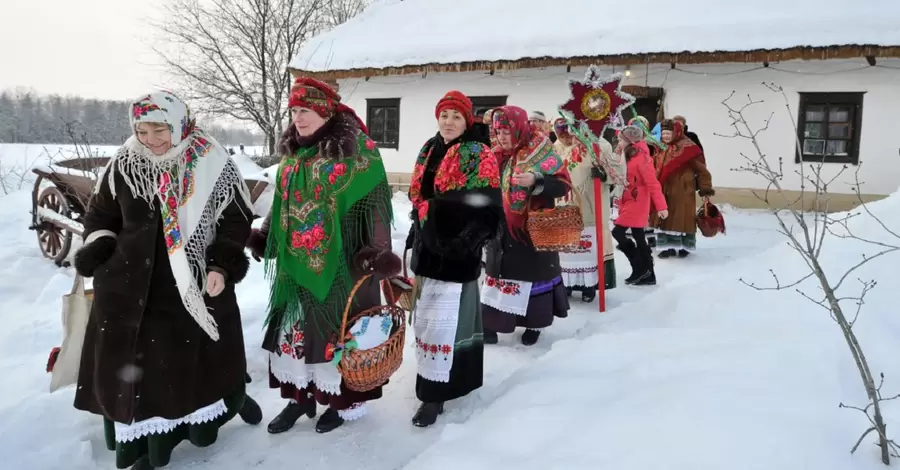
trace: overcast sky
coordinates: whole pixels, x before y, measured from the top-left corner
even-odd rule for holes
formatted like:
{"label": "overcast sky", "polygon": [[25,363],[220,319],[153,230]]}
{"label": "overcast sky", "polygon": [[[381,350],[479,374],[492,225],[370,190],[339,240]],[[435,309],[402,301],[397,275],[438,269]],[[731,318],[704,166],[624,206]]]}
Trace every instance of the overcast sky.
{"label": "overcast sky", "polygon": [[130,99],[159,85],[164,85],[164,76],[160,71],[151,44],[155,32],[148,26],[147,21],[158,16],[164,0],[0,0],[0,90],[23,86],[32,88],[41,93],[73,94],[91,98]]}

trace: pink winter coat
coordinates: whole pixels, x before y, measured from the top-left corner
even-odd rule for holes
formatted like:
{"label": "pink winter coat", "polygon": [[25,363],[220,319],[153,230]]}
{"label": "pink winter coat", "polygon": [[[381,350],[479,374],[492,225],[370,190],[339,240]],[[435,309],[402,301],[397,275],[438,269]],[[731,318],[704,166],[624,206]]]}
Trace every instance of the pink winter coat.
{"label": "pink winter coat", "polygon": [[627,183],[619,203],[618,217],[615,221],[616,225],[632,228],[647,228],[649,219],[651,198],[657,211],[667,210],[666,200],[662,193],[661,186],[657,179],[649,150],[645,142],[639,142],[632,145],[639,150],[627,163],[626,176]]}

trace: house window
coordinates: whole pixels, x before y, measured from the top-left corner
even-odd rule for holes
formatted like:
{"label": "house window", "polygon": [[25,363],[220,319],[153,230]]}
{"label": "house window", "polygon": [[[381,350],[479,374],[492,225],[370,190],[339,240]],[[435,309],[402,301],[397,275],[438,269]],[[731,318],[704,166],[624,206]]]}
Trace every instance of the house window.
{"label": "house window", "polygon": [[817,162],[858,164],[863,98],[864,93],[800,93],[800,113],[798,121],[798,136],[801,148],[797,156],[797,162]]}
{"label": "house window", "polygon": [[380,148],[398,149],[399,139],[400,98],[391,98],[389,99],[367,99],[367,103],[366,124],[369,130],[369,136],[377,143]]}
{"label": "house window", "polygon": [[487,110],[505,106],[507,103],[507,96],[477,96],[473,97],[469,97],[473,105],[473,114],[477,117],[476,122],[481,122],[480,119]]}

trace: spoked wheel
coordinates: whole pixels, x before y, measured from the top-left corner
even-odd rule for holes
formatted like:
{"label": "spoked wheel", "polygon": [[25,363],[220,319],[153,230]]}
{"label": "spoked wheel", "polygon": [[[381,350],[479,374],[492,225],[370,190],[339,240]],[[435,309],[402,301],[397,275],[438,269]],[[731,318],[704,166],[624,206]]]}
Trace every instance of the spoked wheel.
{"label": "spoked wheel", "polygon": [[[38,241],[42,252],[45,257],[52,260],[58,264],[62,263],[68,255],[71,248],[73,236],[71,232],[46,221],[43,221],[37,231]],[[68,201],[60,190],[53,185],[42,190],[37,202],[38,207],[66,218],[71,218],[71,209]]]}

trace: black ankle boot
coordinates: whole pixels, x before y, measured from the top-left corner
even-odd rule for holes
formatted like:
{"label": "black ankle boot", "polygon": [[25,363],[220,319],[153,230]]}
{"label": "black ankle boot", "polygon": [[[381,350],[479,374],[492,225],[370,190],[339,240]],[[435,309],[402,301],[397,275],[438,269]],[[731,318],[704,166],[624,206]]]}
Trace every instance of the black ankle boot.
{"label": "black ankle boot", "polygon": [[498,336],[497,332],[491,331],[493,330],[484,329],[483,334],[484,344],[498,344]]}
{"label": "black ankle boot", "polygon": [[329,407],[318,420],[315,428],[317,433],[327,433],[332,431],[343,425],[345,421],[335,409]]}
{"label": "black ankle boot", "polygon": [[239,411],[239,415],[244,422],[251,425],[257,425],[262,421],[263,417],[262,411],[257,402],[249,396],[245,396],[244,403]]}
{"label": "black ankle boot", "polygon": [[435,402],[433,403],[422,403],[412,419],[413,425],[417,427],[427,427],[433,425],[437,420],[438,416],[442,414],[444,410],[444,406],[443,402]]}
{"label": "black ankle boot", "polygon": [[131,470],[152,470],[156,468],[150,464],[149,457],[143,456],[131,466]]}
{"label": "black ankle boot", "polygon": [[526,329],[521,338],[522,345],[530,346],[536,344],[540,336],[541,332],[540,330]]}
{"label": "black ankle boot", "polygon": [[314,418],[316,415],[316,403],[310,398],[306,403],[302,404],[294,402],[289,402],[285,408],[270,422],[267,428],[269,433],[275,434],[284,432],[292,428],[298,419],[305,414],[308,418]]}
{"label": "black ankle boot", "polygon": [[680,249],[677,254],[677,255],[679,258],[683,258],[687,257],[690,253],[689,251],[682,249]]}
{"label": "black ankle boot", "polygon": [[641,255],[643,266],[647,267],[647,275],[634,283],[634,285],[641,286],[656,285],[655,263],[652,252],[649,248]]}
{"label": "black ankle boot", "polygon": [[585,288],[582,292],[582,301],[586,303],[592,302],[596,298],[597,288]]}
{"label": "black ankle boot", "polygon": [[567,297],[571,297],[573,292],[573,288],[569,287],[567,287],[565,288],[567,296]]}
{"label": "black ankle boot", "polygon": [[659,258],[664,259],[673,257],[677,255],[677,253],[675,249],[668,249],[661,251],[658,255]]}

